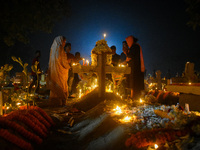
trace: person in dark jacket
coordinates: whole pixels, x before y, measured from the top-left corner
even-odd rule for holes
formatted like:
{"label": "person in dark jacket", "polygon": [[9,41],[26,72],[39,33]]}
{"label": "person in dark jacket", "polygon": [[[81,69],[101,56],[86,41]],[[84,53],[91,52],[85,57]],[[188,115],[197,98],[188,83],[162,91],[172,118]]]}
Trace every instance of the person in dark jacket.
{"label": "person in dark jacket", "polygon": [[120,62],[120,54],[119,56],[116,52],[116,46],[112,45],[114,46],[111,46],[112,54],[112,62],[113,66],[118,66]]}
{"label": "person in dark jacket", "polygon": [[129,51],[128,46],[126,41],[123,41],[122,44],[122,51],[123,51],[120,56],[121,61],[123,64],[126,60],[126,55],[128,52]]}
{"label": "person in dark jacket", "polygon": [[142,50],[139,44],[137,43],[138,39],[133,36],[128,36],[126,39],[127,43],[129,47],[129,53],[128,51],[126,60],[128,64],[129,67],[131,67],[131,74],[128,76],[127,81],[128,87],[131,88],[131,98],[134,100],[139,99],[141,95],[141,91],[144,90],[144,72],[145,70],[143,57]]}

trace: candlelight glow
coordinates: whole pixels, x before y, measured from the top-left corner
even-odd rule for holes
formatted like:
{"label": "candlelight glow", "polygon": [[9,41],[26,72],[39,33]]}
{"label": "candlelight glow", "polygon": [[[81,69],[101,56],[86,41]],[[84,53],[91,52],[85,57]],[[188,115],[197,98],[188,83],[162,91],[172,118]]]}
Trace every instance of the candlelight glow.
{"label": "candlelight glow", "polygon": [[156,144],[154,146],[156,150],[158,147],[158,145]]}
{"label": "candlelight glow", "polygon": [[140,103],[144,102],[143,101],[140,97]]}
{"label": "candlelight glow", "polygon": [[86,60],[86,65],[89,65],[89,60]]}
{"label": "candlelight glow", "polygon": [[118,106],[114,109],[113,109],[115,112],[115,114],[120,115],[122,112],[120,107]]}
{"label": "candlelight glow", "polygon": [[79,89],[79,98],[81,98],[82,93],[82,89]]}
{"label": "candlelight glow", "polygon": [[16,105],[20,105],[22,103],[19,102],[17,103],[16,104]]}
{"label": "candlelight glow", "polygon": [[106,92],[113,92],[111,88],[111,83],[108,87],[107,89],[106,87]]}
{"label": "candlelight glow", "polygon": [[131,121],[131,117],[127,116],[123,118],[122,121],[125,122],[130,122]]}
{"label": "candlelight glow", "polygon": [[105,32],[103,35],[105,40],[106,34]]}
{"label": "candlelight glow", "polygon": [[189,85],[191,85],[191,82],[189,82]]}

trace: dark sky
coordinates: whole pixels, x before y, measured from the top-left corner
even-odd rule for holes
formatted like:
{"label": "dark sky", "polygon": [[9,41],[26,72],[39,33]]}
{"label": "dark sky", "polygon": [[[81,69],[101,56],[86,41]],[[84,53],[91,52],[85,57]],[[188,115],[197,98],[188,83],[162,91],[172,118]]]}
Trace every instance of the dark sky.
{"label": "dark sky", "polygon": [[52,34],[36,34],[32,36],[30,45],[32,50],[29,51],[30,55],[29,56],[33,55],[35,50],[41,50],[42,54],[41,61],[41,65],[43,70],[47,69],[50,48],[54,38],[59,35],[64,35],[72,45],[72,53],[79,51],[83,57],[90,59],[90,53],[97,40],[103,39],[103,33],[107,34],[106,40],[109,46],[116,45],[118,54],[121,54],[122,50],[122,40],[123,42],[128,35],[133,35],[139,39],[138,43],[140,44],[143,50],[144,59],[147,72],[152,74],[153,70],[161,70],[163,77],[169,68],[174,77],[178,71],[180,75],[184,71],[185,63],[188,61],[195,63],[195,70],[200,71],[200,63],[199,59],[200,53],[200,30],[195,31],[186,25],[186,24],[189,19],[188,15],[185,11],[186,7],[184,0],[117,0],[113,1],[109,0],[70,0],[71,10],[71,14],[69,18],[61,21],[55,25]]}

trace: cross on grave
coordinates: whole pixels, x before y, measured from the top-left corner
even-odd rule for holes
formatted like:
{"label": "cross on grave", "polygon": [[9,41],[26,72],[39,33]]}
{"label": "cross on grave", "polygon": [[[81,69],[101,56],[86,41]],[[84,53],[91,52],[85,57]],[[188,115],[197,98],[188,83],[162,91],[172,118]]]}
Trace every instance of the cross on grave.
{"label": "cross on grave", "polygon": [[98,96],[102,98],[104,98],[105,94],[105,83],[106,73],[117,73],[130,74],[131,72],[131,68],[129,67],[121,67],[115,66],[117,67],[111,66],[106,66],[106,57],[107,53],[102,52],[102,53],[97,55],[97,66],[80,66],[82,67],[76,66],[72,66],[74,74],[75,73],[86,73],[93,72],[97,74],[98,84]]}

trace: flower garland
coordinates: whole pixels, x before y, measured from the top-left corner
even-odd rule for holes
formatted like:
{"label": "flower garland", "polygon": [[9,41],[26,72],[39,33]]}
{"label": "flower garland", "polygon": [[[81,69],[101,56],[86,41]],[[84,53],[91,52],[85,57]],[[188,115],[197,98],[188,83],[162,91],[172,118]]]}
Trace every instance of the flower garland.
{"label": "flower garland", "polygon": [[42,123],[48,128],[52,127],[51,126],[38,112],[32,109],[30,109],[29,112],[32,116],[33,115]]}
{"label": "flower garland", "polygon": [[34,108],[35,109],[41,113],[45,118],[47,121],[51,123],[51,125],[55,125],[55,124],[50,116],[42,109],[36,106],[33,106]]}
{"label": "flower garland", "polygon": [[36,124],[42,128],[42,131],[43,129],[46,134],[48,131],[44,124],[43,124],[33,115],[28,112],[25,114],[25,115],[31,119],[31,120],[35,122],[35,124]]}
{"label": "flower garland", "polygon": [[9,127],[7,128],[11,128],[13,129],[23,136],[32,141],[36,143],[36,144],[40,144],[42,143],[42,139],[38,136],[34,134],[29,131],[28,131],[22,126],[13,121],[11,121],[7,119],[6,120],[6,116],[5,118],[0,118],[0,125],[6,126],[6,128]]}
{"label": "flower garland", "polygon": [[[96,42],[96,46],[92,49],[91,54],[92,66],[96,66],[97,64],[97,55],[102,54],[102,52],[107,52],[111,53],[112,51],[108,45],[107,46],[107,41],[105,39],[101,39],[103,40],[100,40]],[[109,65],[111,64],[112,60],[112,54],[107,54],[106,59],[106,64]]]}
{"label": "flower garland", "polygon": [[[28,109],[32,109],[36,110],[41,114],[42,114],[47,121],[51,123],[51,125],[55,125],[55,124],[50,116],[48,116],[48,115],[44,110],[39,107],[35,106],[29,106]],[[22,110],[27,109],[27,106],[22,106],[18,109]]]}
{"label": "flower garland", "polygon": [[32,150],[33,150],[33,148],[30,143],[27,142],[20,138],[15,135],[14,135],[7,130],[5,129],[0,129],[0,137],[1,137],[10,142],[13,143],[23,149]]}
{"label": "flower garland", "polygon": [[22,122],[28,126],[41,136],[44,137],[48,136],[45,134],[47,133],[43,133],[45,132],[39,127],[41,126],[39,126],[29,118],[23,114],[18,112],[19,111],[15,111],[15,113],[12,113],[6,117],[8,117],[8,119],[13,120],[18,120]]}
{"label": "flower garland", "polygon": [[154,130],[150,130],[138,132],[136,134],[132,134],[131,137],[126,140],[125,144],[127,147],[136,146],[134,147],[140,148],[152,145],[156,143],[159,144],[163,144],[167,141],[173,141],[177,139],[178,137],[185,136],[189,131],[185,129],[186,130],[182,130],[164,129],[152,129]]}

